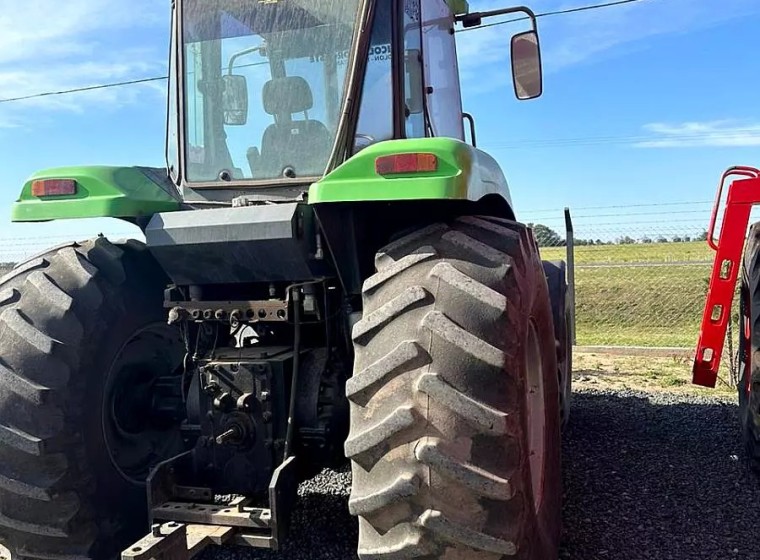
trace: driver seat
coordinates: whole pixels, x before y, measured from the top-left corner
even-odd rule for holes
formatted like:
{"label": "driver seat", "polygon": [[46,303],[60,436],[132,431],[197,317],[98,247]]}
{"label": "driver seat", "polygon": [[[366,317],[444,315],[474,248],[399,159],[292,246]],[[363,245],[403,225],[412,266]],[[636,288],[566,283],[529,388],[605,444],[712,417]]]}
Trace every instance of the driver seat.
{"label": "driver seat", "polygon": [[[304,78],[296,76],[272,79],[265,84],[262,93],[264,109],[266,113],[274,117],[275,122],[266,129],[263,135],[260,156],[254,148],[248,152],[249,163],[254,178],[277,178],[286,177],[285,171],[290,168],[295,172],[295,176],[322,176],[332,147],[331,134],[325,125],[320,121],[309,119],[308,112],[313,106],[313,95],[308,83]],[[293,120],[292,116],[296,113],[304,113],[304,119]]]}

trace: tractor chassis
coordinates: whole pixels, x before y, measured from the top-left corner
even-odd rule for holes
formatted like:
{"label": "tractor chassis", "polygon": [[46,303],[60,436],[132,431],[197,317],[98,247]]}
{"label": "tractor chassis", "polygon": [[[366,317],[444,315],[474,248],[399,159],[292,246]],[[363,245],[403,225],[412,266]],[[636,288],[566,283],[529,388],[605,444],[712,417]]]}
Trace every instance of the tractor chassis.
{"label": "tractor chassis", "polygon": [[[192,381],[187,385],[187,419],[179,426],[189,450],[155,465],[146,480],[150,533],[123,551],[122,559],[188,560],[210,545],[229,544],[277,550],[287,534],[290,515],[304,467],[323,464],[313,454],[326,447],[331,430],[324,426],[318,394],[325,371],[332,367],[332,349],[311,338],[316,324],[337,318],[328,289],[331,267],[319,250],[313,212],[301,203],[182,212],[156,215],[146,229],[147,245],[174,282],[165,289],[163,304],[170,324],[183,324],[194,333],[189,339],[213,340],[212,346],[197,347],[184,376]],[[279,335],[254,344],[241,339],[227,347],[220,332],[261,325],[279,329],[292,325],[294,338],[286,340]],[[251,282],[267,292],[248,292]],[[220,233],[217,223],[227,224]]]}

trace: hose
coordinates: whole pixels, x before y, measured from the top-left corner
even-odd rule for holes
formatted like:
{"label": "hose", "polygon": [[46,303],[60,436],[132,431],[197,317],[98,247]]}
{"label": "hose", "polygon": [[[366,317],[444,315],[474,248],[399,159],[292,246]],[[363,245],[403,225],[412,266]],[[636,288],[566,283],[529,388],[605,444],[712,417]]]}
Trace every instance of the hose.
{"label": "hose", "polygon": [[291,452],[294,429],[294,423],[300,362],[301,326],[300,291],[298,287],[292,289],[294,337],[293,342],[293,366],[287,428],[284,449],[284,456],[283,461],[287,460],[292,454]]}

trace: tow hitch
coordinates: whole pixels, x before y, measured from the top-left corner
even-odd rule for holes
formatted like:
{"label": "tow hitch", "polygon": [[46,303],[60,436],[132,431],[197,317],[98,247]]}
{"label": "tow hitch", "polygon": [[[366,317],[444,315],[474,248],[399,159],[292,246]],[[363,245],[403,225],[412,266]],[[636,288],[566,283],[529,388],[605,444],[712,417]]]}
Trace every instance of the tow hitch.
{"label": "tow hitch", "polygon": [[226,504],[216,504],[211,489],[182,486],[181,474],[192,464],[192,450],[157,466],[148,480],[148,496],[150,500],[152,529],[150,533],[123,551],[121,555],[122,560],[190,560],[211,545],[234,544],[244,546],[277,550],[287,533],[289,513],[296,494],[295,457],[290,455],[274,472],[268,490],[269,508],[253,507],[248,499],[240,497]]}

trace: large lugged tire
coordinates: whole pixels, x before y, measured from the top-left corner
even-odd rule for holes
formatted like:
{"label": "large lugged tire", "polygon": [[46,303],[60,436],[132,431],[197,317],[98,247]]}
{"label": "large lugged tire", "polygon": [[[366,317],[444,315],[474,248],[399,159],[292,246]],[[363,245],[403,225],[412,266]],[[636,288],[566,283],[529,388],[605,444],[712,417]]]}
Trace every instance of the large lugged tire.
{"label": "large lugged tire", "polygon": [[760,474],[760,222],[751,227],[743,261],[740,312],[739,371],[738,395],[742,430],[749,461],[753,469]]}
{"label": "large lugged tire", "polygon": [[132,240],[118,246],[100,238],[54,249],[17,267],[0,281],[0,543],[9,549],[14,559],[29,558],[59,559],[115,557],[121,549],[147,531],[146,492],[142,483],[149,463],[175,451],[177,431],[168,428],[165,433],[151,425],[148,433],[146,408],[133,409],[139,398],[149,399],[152,375],[173,375],[178,341],[166,326],[161,294],[167,280],[142,244]]}
{"label": "large lugged tire", "polygon": [[455,558],[459,560],[489,560],[508,556],[522,559],[547,560],[558,557],[561,499],[559,405],[555,343],[547,285],[533,239],[524,225],[489,217],[463,217],[448,225],[435,223],[386,246],[376,257],[377,274],[365,281],[363,318],[354,326],[355,366],[347,387],[351,410],[350,434],[344,449],[352,461],[353,480],[349,508],[360,519],[359,554],[363,560],[385,560],[419,558]]}

